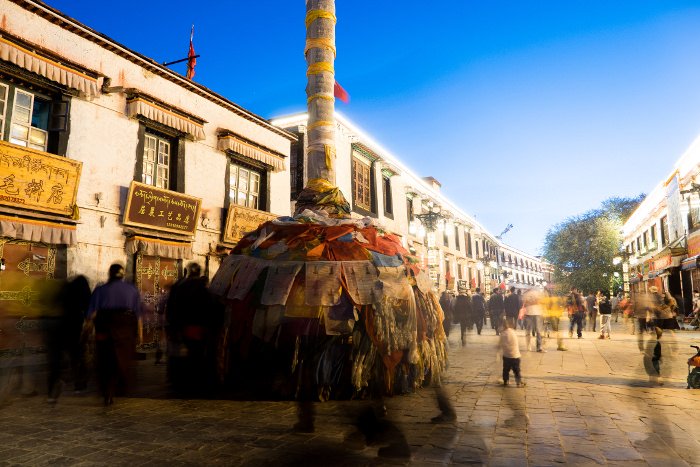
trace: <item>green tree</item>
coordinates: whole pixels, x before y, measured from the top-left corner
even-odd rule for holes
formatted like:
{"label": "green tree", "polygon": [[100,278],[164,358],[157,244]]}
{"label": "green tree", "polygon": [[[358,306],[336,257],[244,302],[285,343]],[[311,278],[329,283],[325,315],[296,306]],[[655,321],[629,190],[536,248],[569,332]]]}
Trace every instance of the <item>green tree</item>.
{"label": "green tree", "polygon": [[619,254],[622,243],[621,229],[624,222],[644,198],[644,193],[635,198],[624,198],[614,197],[603,201],[600,208],[592,210],[580,215],[570,217],[549,229],[545,239],[544,250],[544,257],[555,266],[554,279],[561,293],[566,291],[575,286],[585,292],[599,289],[605,291],[621,285],[620,279],[613,275],[621,269],[613,264],[614,257]]}

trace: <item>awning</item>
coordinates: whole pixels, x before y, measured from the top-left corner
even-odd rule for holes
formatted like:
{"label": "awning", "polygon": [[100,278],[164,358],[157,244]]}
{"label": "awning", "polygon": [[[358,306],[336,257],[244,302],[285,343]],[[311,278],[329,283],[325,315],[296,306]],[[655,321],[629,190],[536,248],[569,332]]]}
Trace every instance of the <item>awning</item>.
{"label": "awning", "polygon": [[138,97],[127,101],[127,116],[132,117],[139,115],[189,135],[196,140],[201,140],[205,139],[205,134],[203,129],[203,125],[190,119],[184,115],[176,113],[161,106]]}
{"label": "awning", "polygon": [[273,171],[285,171],[284,157],[281,155],[252,144],[231,134],[226,134],[218,136],[218,149],[224,151],[229,150],[240,154],[263,163],[273,168]]}
{"label": "awning", "polygon": [[697,255],[686,259],[682,261],[681,265],[681,269],[684,270],[688,270],[697,268],[699,264],[700,256],[700,255]]}
{"label": "awning", "polygon": [[77,90],[87,96],[95,96],[99,95],[102,78],[94,78],[68,66],[37,54],[8,40],[4,37],[0,37],[0,59],[14,64],[15,65],[72,89]]}
{"label": "awning", "polygon": [[74,245],[76,242],[76,229],[75,225],[71,225],[52,222],[20,218],[4,216],[0,216],[0,237],[8,237],[17,239],[56,245]]}
{"label": "awning", "polygon": [[139,252],[146,255],[153,256],[157,256],[176,259],[192,259],[192,242],[182,242],[156,239],[138,236],[131,236],[126,241],[125,249],[128,254],[133,254]]}

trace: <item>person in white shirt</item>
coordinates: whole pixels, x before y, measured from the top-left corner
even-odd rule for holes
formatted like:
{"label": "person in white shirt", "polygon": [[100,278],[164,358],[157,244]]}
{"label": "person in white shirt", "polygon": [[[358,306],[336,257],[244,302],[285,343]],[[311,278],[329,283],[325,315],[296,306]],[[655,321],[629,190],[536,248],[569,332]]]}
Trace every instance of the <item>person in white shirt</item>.
{"label": "person in white shirt", "polygon": [[521,355],[517,337],[511,323],[506,319],[504,326],[505,326],[500,334],[499,346],[499,350],[502,354],[503,366],[503,385],[508,386],[510,370],[512,370],[515,376],[516,383],[518,387],[522,387],[526,385],[522,380],[520,369],[520,359]]}

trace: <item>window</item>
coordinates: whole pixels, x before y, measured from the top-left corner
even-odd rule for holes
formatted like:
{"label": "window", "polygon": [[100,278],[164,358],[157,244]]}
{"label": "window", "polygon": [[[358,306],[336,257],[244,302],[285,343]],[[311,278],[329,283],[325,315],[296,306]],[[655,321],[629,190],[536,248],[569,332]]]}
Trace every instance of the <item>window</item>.
{"label": "window", "polygon": [[652,225],[650,229],[650,238],[652,243],[656,241],[656,225]]}
{"label": "window", "polygon": [[660,231],[661,235],[661,245],[664,246],[669,242],[669,229],[667,216],[664,216],[661,220],[661,227]]}
{"label": "window", "polygon": [[642,236],[642,243],[644,248],[647,248],[648,246],[648,233],[649,232],[645,231]]}
{"label": "window", "polygon": [[468,231],[465,236],[465,241],[466,245],[467,253],[469,257],[472,257],[472,246],[471,235]]}
{"label": "window", "polygon": [[353,186],[353,201],[355,206],[370,212],[372,212],[371,178],[371,165],[355,157],[353,157],[352,162]]}
{"label": "window", "polygon": [[260,209],[261,173],[249,168],[241,166],[231,162],[229,176],[229,203],[254,209]]}
{"label": "window", "polygon": [[392,194],[391,189],[391,180],[388,176],[383,176],[382,179],[383,185],[382,183],[383,189],[383,198],[384,210],[385,214],[393,214]]}
{"label": "window", "polygon": [[637,236],[636,242],[637,250],[640,251],[642,250],[641,240],[641,236],[639,236],[638,238]]}
{"label": "window", "polygon": [[457,224],[456,226],[455,224],[454,229],[455,249],[459,251],[460,249],[459,232]]}
{"label": "window", "polygon": [[49,143],[49,123],[51,111],[51,101],[47,98],[26,90],[0,83],[0,138],[14,144],[42,151],[47,151]]}
{"label": "window", "polygon": [[442,228],[443,244],[445,247],[449,247],[448,230],[447,226],[445,224]]}
{"label": "window", "polygon": [[411,198],[407,198],[406,201],[407,216],[407,220],[409,224],[414,221],[414,216],[413,199]]}
{"label": "window", "polygon": [[146,133],[143,153],[142,176],[143,183],[165,189],[170,189],[170,185],[171,179],[170,175],[171,159],[171,143],[168,139],[152,134]]}

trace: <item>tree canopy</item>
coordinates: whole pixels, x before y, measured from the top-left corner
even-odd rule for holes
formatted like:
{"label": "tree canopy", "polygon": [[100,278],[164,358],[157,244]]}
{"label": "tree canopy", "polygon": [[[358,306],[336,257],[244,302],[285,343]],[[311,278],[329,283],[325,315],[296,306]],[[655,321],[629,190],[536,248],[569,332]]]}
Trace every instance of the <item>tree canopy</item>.
{"label": "tree canopy", "polygon": [[622,243],[621,227],[644,198],[644,193],[635,198],[626,198],[612,197],[602,202],[600,208],[588,211],[583,214],[570,217],[549,229],[545,239],[544,250],[544,257],[555,266],[554,280],[562,292],[567,291],[572,287],[576,287],[583,291],[608,290],[618,288],[621,283],[620,278],[615,276],[615,272],[621,272],[620,267],[613,265],[613,258],[619,254]]}

